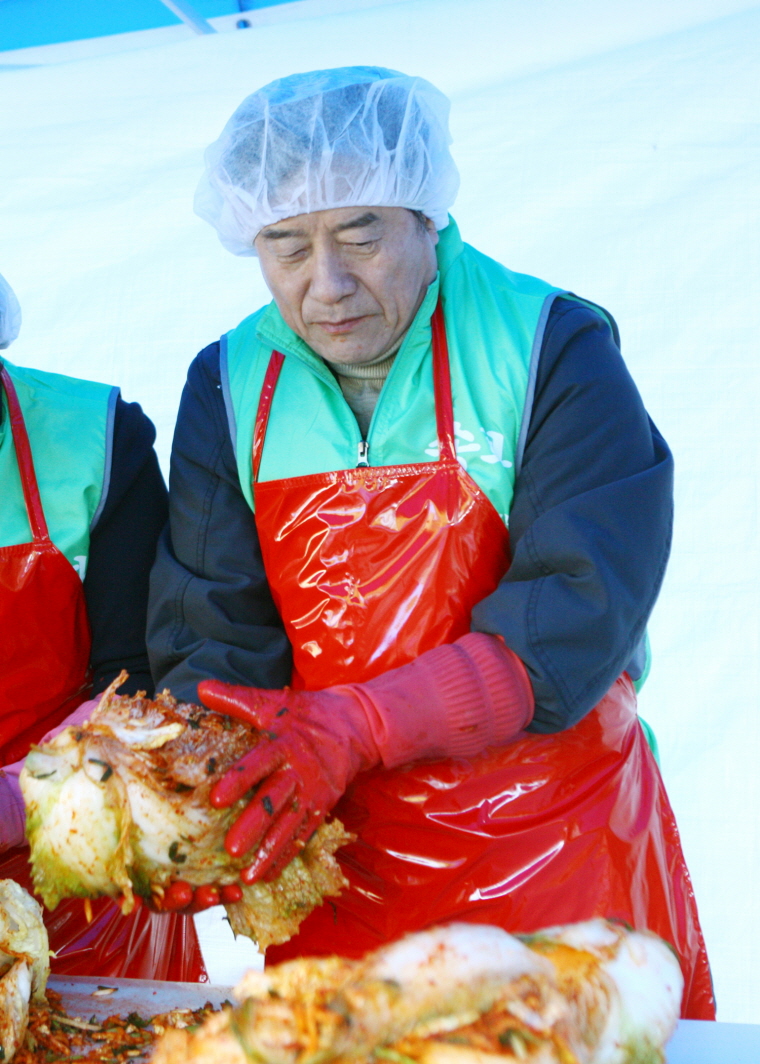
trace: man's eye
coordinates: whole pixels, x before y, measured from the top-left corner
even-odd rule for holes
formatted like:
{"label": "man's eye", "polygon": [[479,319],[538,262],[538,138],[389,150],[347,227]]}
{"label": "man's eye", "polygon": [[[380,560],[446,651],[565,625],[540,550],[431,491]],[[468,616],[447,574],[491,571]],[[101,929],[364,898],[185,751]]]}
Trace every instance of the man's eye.
{"label": "man's eye", "polygon": [[279,257],[285,261],[292,261],[303,257],[306,253],[307,249],[303,247],[298,247],[294,248],[281,248],[279,252]]}

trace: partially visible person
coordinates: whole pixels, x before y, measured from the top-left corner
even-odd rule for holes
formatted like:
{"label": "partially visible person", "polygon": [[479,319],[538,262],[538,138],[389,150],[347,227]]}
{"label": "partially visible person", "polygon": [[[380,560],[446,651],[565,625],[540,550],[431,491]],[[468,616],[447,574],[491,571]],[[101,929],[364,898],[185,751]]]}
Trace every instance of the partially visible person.
{"label": "partially visible person", "polygon": [[[153,691],[145,643],[148,578],[159,534],[167,518],[167,492],[153,447],[156,429],[137,403],[124,403],[116,387],[14,365],[0,357],[0,634],[0,806],[0,878],[14,878],[31,890],[24,831],[25,815],[17,780],[30,745],[52,737],[64,727],[87,719],[102,692],[123,668],[130,673],[122,692]],[[66,901],[46,917],[56,973],[197,980],[204,972],[191,920],[185,916],[160,917],[144,909],[123,918],[114,901],[103,899],[93,904],[93,922],[88,925],[81,900]],[[21,311],[13,290],[0,275],[0,348],[6,349],[20,333]]]}

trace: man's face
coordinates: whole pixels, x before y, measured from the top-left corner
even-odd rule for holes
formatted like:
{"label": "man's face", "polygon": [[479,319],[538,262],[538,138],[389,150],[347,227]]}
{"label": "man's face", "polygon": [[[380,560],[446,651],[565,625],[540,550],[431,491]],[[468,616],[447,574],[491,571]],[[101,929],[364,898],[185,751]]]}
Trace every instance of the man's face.
{"label": "man's face", "polygon": [[364,363],[374,360],[391,348],[408,327],[438,269],[434,249],[439,236],[431,222],[424,230],[411,211],[397,207],[362,207],[333,209],[304,214],[264,227],[254,240],[266,282],[285,321],[317,354],[334,363]]}

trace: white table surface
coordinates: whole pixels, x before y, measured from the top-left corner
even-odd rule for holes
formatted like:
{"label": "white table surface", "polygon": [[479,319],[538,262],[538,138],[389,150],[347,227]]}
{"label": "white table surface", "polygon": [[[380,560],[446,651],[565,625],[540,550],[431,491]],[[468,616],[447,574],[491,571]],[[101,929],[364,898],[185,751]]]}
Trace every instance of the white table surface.
{"label": "white table surface", "polygon": [[682,1020],[667,1047],[667,1064],[760,1064],[760,1025]]}

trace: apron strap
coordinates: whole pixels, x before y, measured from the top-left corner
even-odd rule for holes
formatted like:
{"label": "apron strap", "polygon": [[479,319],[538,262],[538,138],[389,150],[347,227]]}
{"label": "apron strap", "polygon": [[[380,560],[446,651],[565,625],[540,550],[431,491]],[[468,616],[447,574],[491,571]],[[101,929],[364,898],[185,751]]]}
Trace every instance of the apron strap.
{"label": "apron strap", "polygon": [[[437,430],[440,461],[457,462],[454,436],[453,403],[450,378],[448,350],[442,306],[439,298],[431,320],[432,336],[434,390],[435,397]],[[254,429],[252,457],[253,480],[257,481],[262,457],[264,441],[274,392],[285,357],[281,352],[273,350],[261,390]]]}
{"label": "apron strap", "polygon": [[453,402],[450,377],[448,349],[442,305],[440,297],[431,320],[433,360],[434,389],[436,408],[436,418],[440,460],[444,462],[457,462],[454,435]]}
{"label": "apron strap", "polygon": [[273,350],[261,390],[254,429],[252,456],[253,480],[257,481],[262,457],[263,447],[274,392],[285,357],[280,351]]}
{"label": "apron strap", "polygon": [[8,404],[11,429],[30,527],[35,542],[49,540],[49,535],[41,500],[29,441],[21,409],[15,388],[6,368],[2,366],[0,370],[0,377],[5,388]]}

